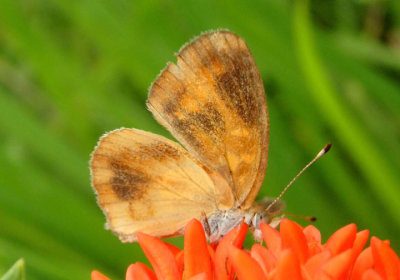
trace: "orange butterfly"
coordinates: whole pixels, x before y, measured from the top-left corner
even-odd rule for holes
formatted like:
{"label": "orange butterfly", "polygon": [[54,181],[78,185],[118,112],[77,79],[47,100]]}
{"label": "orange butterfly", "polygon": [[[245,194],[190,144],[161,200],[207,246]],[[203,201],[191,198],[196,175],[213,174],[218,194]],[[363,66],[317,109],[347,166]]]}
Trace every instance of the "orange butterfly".
{"label": "orange butterfly", "polygon": [[282,217],[283,203],[279,200],[267,199],[258,203],[254,202],[263,180],[266,169],[269,133],[267,107],[262,80],[252,55],[245,41],[230,31],[218,31],[203,34],[181,48],[177,55],[177,64],[169,63],[151,86],[147,105],[154,116],[187,150],[171,140],[142,130],[124,128],[112,131],[101,138],[92,155],[91,166],[92,184],[97,194],[97,199],[107,218],[107,225],[122,241],[135,242],[137,231],[160,237],[165,237],[183,234],[183,227],[193,218],[201,219],[211,242],[217,241],[244,219],[254,231],[256,239],[260,238],[259,225],[261,221],[277,225]]}

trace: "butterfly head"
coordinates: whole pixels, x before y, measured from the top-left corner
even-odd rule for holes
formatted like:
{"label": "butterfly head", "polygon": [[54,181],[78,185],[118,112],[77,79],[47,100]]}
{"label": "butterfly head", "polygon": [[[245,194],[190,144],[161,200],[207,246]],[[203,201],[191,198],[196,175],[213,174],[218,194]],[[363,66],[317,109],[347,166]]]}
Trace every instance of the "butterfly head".
{"label": "butterfly head", "polygon": [[253,233],[255,240],[260,241],[262,240],[262,234],[260,228],[260,223],[263,222],[268,224],[274,228],[278,226],[280,222],[284,217],[283,211],[285,207],[285,203],[280,200],[276,201],[272,198],[266,198],[261,201],[254,203],[251,210],[254,214],[251,220],[250,228]]}

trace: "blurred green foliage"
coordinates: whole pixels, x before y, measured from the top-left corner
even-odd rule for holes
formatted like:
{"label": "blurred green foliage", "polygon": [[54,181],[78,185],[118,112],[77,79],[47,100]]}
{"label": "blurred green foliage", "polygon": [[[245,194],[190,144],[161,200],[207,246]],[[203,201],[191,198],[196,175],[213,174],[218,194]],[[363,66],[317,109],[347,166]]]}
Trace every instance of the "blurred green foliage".
{"label": "blurred green foliage", "polygon": [[25,280],[25,264],[23,259],[19,259],[19,260],[15,262],[11,268],[3,275],[1,276],[0,280]]}
{"label": "blurred green foliage", "polygon": [[128,264],[145,259],[137,244],[123,244],[103,227],[105,220],[92,192],[88,166],[89,156],[98,139],[104,132],[121,127],[133,127],[168,136],[167,132],[155,122],[145,106],[147,89],[152,81],[183,43],[203,31],[225,27],[243,37],[251,48],[265,84],[270,118],[270,148],[267,175],[259,196],[276,196],[293,176],[328,142],[333,142],[332,151],[305,173],[285,195],[288,213],[318,216],[316,224],[326,238],[339,227],[352,222],[383,239],[390,239],[393,247],[400,253],[400,80],[400,1],[348,0],[307,2],[303,1],[137,1],[115,0],[92,1],[38,0],[0,0],[0,276],[21,256],[26,260],[28,279],[89,279],[91,269],[97,269],[116,279],[122,279]]}

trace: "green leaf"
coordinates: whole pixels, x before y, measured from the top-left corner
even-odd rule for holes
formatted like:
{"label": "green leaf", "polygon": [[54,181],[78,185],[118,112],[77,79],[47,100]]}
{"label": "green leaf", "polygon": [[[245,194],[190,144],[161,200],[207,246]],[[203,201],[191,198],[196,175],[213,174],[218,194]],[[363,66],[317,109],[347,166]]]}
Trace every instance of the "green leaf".
{"label": "green leaf", "polygon": [[25,264],[23,259],[19,259],[0,279],[1,280],[24,280],[25,278]]}

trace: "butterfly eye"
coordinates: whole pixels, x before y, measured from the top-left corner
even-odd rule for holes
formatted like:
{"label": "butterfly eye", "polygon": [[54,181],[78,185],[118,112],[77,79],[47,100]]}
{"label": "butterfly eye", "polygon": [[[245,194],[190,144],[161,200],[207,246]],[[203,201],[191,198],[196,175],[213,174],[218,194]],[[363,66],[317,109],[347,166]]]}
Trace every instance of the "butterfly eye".
{"label": "butterfly eye", "polygon": [[268,224],[269,222],[270,224],[270,216],[266,215],[260,215],[260,222],[263,222]]}

